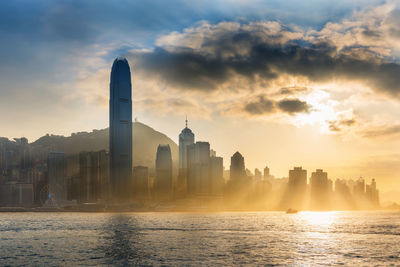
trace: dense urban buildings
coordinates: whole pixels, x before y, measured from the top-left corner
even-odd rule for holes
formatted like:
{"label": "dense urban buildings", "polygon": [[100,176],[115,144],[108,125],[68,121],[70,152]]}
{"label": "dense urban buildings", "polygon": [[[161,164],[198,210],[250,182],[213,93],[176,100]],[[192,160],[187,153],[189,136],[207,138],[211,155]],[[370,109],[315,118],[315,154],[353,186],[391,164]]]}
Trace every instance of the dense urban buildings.
{"label": "dense urban buildings", "polygon": [[207,142],[197,142],[189,146],[187,150],[188,160],[188,194],[193,195],[206,195],[210,194],[211,185],[210,174],[210,144]]}
{"label": "dense urban buildings", "polygon": [[110,198],[110,192],[109,169],[109,154],[104,150],[97,152],[81,152],[79,156],[80,182],[80,194],[79,198],[80,202],[85,203],[107,202]]}
{"label": "dense urban buildings", "polygon": [[132,100],[131,75],[129,65],[125,58],[116,58],[113,64],[111,72],[110,86],[109,129],[110,166],[110,179],[112,191],[112,198],[119,202],[128,202],[131,196],[132,174]]}
{"label": "dense urban buildings", "polygon": [[50,152],[48,156],[48,164],[47,162],[48,169],[49,191],[49,197],[51,201],[56,202],[52,205],[56,205],[60,206],[64,205],[67,200],[67,166],[66,157],[65,153],[61,152]]}
{"label": "dense urban buildings", "polygon": [[[289,171],[288,177],[275,178],[265,166],[263,176],[260,170],[256,168],[253,173],[245,167],[245,159],[239,151],[232,155],[229,170],[224,170],[222,158],[217,156],[216,151],[212,150],[208,142],[194,142],[194,133],[185,128],[182,132],[189,133],[187,143],[181,142],[181,146],[186,146],[186,153],[180,148],[181,155],[179,170],[186,169],[186,173],[183,177],[183,184],[187,185],[187,193],[182,194],[178,189],[177,182],[182,172],[174,175],[171,146],[159,144],[154,166],[134,166],[133,170],[132,181],[126,184],[126,190],[131,196],[120,203],[140,203],[145,206],[169,203],[185,203],[194,207],[201,205],[216,205],[222,209],[236,209],[279,210],[291,208],[302,210],[307,209],[320,210],[343,209],[370,209],[380,207],[378,190],[374,178],[367,182],[363,177],[355,180],[335,179],[334,187],[325,170],[317,169],[307,178],[307,170],[297,167]],[[59,208],[68,205],[102,204],[106,206],[115,202],[110,200],[111,184],[109,170],[109,153],[105,150],[87,152],[83,151],[78,155],[67,155],[66,153],[43,150],[37,151],[23,138],[17,138],[13,141],[6,139],[0,139],[0,205],[7,207],[26,207],[39,206]]]}

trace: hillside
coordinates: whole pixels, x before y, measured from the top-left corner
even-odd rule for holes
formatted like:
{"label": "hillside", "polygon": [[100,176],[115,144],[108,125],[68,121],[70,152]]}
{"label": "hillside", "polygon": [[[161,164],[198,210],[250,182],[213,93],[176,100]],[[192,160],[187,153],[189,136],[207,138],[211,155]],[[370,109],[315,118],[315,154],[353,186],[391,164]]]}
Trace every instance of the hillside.
{"label": "hillside", "polygon": [[[35,150],[46,151],[62,151],[71,156],[79,154],[82,151],[96,151],[104,149],[108,150],[109,144],[109,132],[107,127],[106,129],[94,130],[91,132],[84,132],[74,133],[70,136],[45,135],[34,142],[30,144]],[[133,166],[142,165],[154,168],[157,146],[160,144],[169,144],[171,148],[172,156],[174,162],[178,162],[178,145],[167,136],[140,122],[133,122]]]}

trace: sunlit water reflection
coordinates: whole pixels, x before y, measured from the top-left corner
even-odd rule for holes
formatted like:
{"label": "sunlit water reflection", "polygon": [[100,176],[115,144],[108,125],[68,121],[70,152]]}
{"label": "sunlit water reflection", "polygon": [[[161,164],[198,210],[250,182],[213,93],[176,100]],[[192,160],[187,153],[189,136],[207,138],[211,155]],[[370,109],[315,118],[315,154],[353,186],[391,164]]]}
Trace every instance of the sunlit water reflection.
{"label": "sunlit water reflection", "polygon": [[120,265],[231,265],[235,264],[286,265],[355,265],[366,266],[386,264],[398,264],[400,260],[400,213],[388,212],[301,212],[297,214],[286,214],[282,212],[241,212],[239,213],[126,213],[122,214],[104,213],[0,213],[0,266],[9,265],[37,265],[46,266],[63,265],[67,266],[76,265]]}

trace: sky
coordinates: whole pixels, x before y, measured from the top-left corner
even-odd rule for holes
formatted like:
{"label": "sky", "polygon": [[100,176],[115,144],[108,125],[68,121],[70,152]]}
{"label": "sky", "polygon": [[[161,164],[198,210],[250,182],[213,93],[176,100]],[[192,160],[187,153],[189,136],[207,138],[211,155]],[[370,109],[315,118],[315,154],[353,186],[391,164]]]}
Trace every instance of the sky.
{"label": "sky", "polygon": [[48,133],[68,136],[72,133],[108,127],[109,78],[112,61],[118,56],[126,57],[131,65],[133,92],[133,117],[170,137],[176,142],[188,116],[190,127],[199,141],[209,141],[211,145],[224,160],[225,168],[229,168],[230,156],[237,151],[241,152],[249,169],[269,167],[275,177],[285,177],[292,166],[304,166],[310,173],[318,168],[326,169],[330,178],[356,179],[362,175],[369,183],[372,178],[377,178],[378,187],[387,192],[400,189],[400,1],[377,1],[373,0],[353,1],[277,1],[240,0],[186,1],[17,1],[0,1],[0,135],[10,138],[26,136],[31,142]]}

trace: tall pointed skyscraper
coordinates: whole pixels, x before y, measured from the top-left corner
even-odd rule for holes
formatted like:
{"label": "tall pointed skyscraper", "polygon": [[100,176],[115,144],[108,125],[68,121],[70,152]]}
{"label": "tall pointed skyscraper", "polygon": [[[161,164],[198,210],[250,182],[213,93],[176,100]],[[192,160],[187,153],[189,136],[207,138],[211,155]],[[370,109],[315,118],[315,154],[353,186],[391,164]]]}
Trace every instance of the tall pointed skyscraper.
{"label": "tall pointed skyscraper", "polygon": [[176,192],[178,197],[182,197],[186,194],[187,188],[187,152],[188,146],[192,145],[194,142],[194,135],[192,131],[188,128],[187,122],[188,122],[186,117],[186,119],[185,128],[182,130],[179,136],[179,171],[177,185],[177,192]]}
{"label": "tall pointed skyscraper", "polygon": [[109,117],[110,121],[109,134],[110,160],[110,178],[112,195],[113,201],[127,202],[129,201],[132,189],[132,100],[131,75],[129,65],[125,58],[116,58],[111,69],[110,90],[110,113]]}

